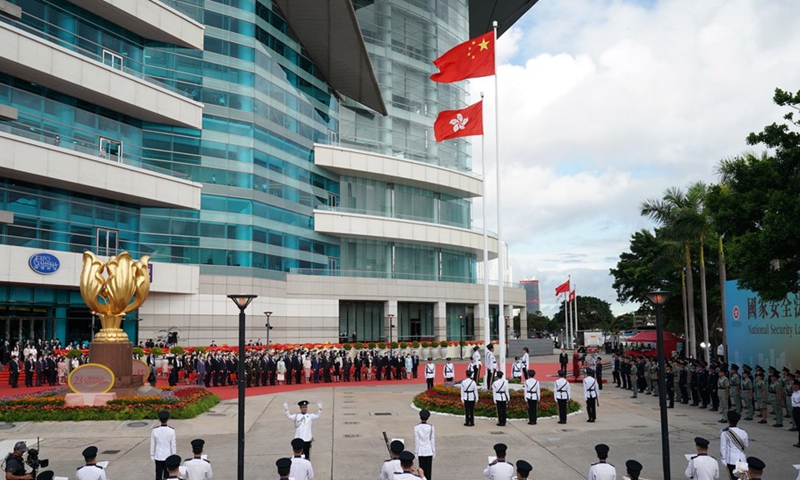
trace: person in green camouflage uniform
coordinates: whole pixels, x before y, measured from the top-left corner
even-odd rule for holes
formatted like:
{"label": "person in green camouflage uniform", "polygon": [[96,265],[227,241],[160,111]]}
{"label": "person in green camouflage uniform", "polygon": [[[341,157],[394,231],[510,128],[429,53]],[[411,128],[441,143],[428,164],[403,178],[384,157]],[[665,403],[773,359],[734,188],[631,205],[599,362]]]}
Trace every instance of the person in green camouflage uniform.
{"label": "person in green camouflage uniform", "polygon": [[720,423],[727,423],[728,421],[727,416],[729,404],[729,393],[730,383],[725,374],[725,371],[720,369],[717,384],[717,394],[719,402],[719,410],[721,413]]}
{"label": "person in green camouflage uniform", "polygon": [[778,381],[778,373],[773,371],[770,375],[770,382],[768,386],[768,398],[769,402],[772,407],[775,418],[775,422],[774,427],[782,427],[783,425],[782,398],[781,400],[782,390],[780,383]]}
{"label": "person in green camouflage uniform", "polygon": [[751,375],[749,370],[745,370],[742,375],[741,386],[741,399],[744,406],[745,416],[745,420],[753,420],[753,382],[751,379]]}
{"label": "person in green camouflage uniform", "polygon": [[646,384],[646,389],[645,394],[650,395],[652,394],[652,389],[653,385],[651,375],[650,361],[645,359],[644,368],[644,372],[643,372]]}
{"label": "person in green camouflage uniform", "polygon": [[764,373],[760,371],[757,372],[753,383],[754,393],[754,401],[756,410],[760,413],[761,419],[758,423],[765,424],[767,423],[767,384],[764,380]]}
{"label": "person in green camouflage uniform", "polygon": [[630,359],[630,371],[632,390],[633,394],[631,398],[638,398],[638,368],[636,363],[634,359]]}
{"label": "person in green camouflage uniform", "polygon": [[658,363],[654,360],[650,365],[650,374],[652,385],[652,393],[655,397],[659,395],[658,370]]}
{"label": "person in green camouflage uniform", "polygon": [[733,363],[730,368],[731,370],[729,378],[729,397],[731,401],[731,406],[734,411],[741,415],[741,377],[739,374],[739,366]]}

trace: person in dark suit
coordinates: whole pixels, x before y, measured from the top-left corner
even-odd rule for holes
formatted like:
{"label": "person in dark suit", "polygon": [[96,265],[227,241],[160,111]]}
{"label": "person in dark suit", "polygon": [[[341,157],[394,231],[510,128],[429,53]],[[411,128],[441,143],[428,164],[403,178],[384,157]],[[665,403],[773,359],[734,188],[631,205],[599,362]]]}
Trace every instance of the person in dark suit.
{"label": "person in dark suit", "polygon": [[567,367],[569,362],[569,357],[567,353],[565,348],[562,348],[562,352],[560,353],[559,358],[560,370],[567,371]]}
{"label": "person in dark suit", "polygon": [[12,388],[18,388],[19,371],[20,369],[18,360],[18,356],[16,354],[12,354],[10,358],[8,363],[9,367],[9,383]]}
{"label": "person in dark suit", "polygon": [[418,376],[418,370],[420,362],[416,351],[412,351],[412,375],[415,380]]}
{"label": "person in dark suit", "polygon": [[33,387],[33,375],[36,369],[36,362],[33,358],[33,355],[28,355],[28,358],[24,361],[25,377],[25,387]]}

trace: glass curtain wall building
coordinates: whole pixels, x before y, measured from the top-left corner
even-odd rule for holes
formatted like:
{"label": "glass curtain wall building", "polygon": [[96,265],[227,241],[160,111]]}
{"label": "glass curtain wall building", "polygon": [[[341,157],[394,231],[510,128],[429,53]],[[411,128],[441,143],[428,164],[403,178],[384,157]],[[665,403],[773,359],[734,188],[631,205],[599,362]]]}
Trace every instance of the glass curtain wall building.
{"label": "glass curtain wall building", "polygon": [[[438,112],[470,103],[465,84],[437,84],[429,80],[435,57],[470,36],[470,8],[466,0],[330,2],[329,9],[309,8],[305,1],[229,0],[148,0],[156,13],[137,10],[137,2],[11,0],[0,17],[0,36],[20,48],[0,53],[0,140],[4,152],[0,167],[0,268],[11,272],[0,280],[0,334],[15,339],[59,337],[62,342],[87,340],[98,327],[77,292],[81,253],[88,249],[106,257],[127,250],[135,257],[149,255],[153,264],[151,298],[122,324],[133,341],[158,339],[177,332],[179,343],[197,345],[236,340],[236,309],[225,296],[230,293],[256,293],[247,336],[265,337],[260,311],[272,311],[273,341],[379,340],[388,337],[388,314],[394,315],[395,334],[407,339],[453,339],[460,330],[459,314],[468,316],[468,338],[481,337],[483,290],[476,273],[483,246],[482,234],[472,226],[472,199],[483,194],[482,180],[472,172],[469,138],[436,144],[431,128]],[[339,27],[353,13],[349,27],[330,30],[359,48],[321,48],[307,32],[309,24]],[[56,272],[37,272],[30,260],[39,253],[52,254],[61,264]],[[508,307],[524,306],[524,291],[507,286]],[[497,239],[491,236],[488,250],[496,258]]]}

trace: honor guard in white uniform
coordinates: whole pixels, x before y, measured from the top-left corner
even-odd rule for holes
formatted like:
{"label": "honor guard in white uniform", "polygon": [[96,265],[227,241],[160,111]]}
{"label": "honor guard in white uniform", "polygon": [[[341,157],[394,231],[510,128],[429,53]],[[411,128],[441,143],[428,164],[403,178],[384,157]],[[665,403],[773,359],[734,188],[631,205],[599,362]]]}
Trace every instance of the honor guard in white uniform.
{"label": "honor guard in white uniform", "polygon": [[494,380],[494,374],[497,369],[497,363],[496,358],[493,352],[494,345],[490,343],[486,348],[485,356],[486,372],[486,388],[490,390]]}
{"label": "honor guard in white uniform", "polygon": [[532,369],[527,372],[527,379],[524,383],[524,398],[526,399],[528,410],[528,415],[529,419],[528,424],[533,425],[537,424],[538,408],[538,404],[540,397],[540,385],[538,380],[534,378],[536,373],[533,369]]}
{"label": "honor guard in white uniform", "polygon": [[616,470],[614,466],[606,462],[608,457],[609,447],[604,444],[597,444],[595,449],[599,462],[592,464],[588,473],[587,480],[616,480]]}
{"label": "honor guard in white uniform", "polygon": [[521,379],[522,377],[522,365],[519,359],[519,357],[515,357],[514,361],[512,364],[512,379]]}
{"label": "honor guard in white uniform", "polygon": [[200,439],[195,439],[190,442],[192,447],[193,457],[184,460],[184,467],[186,471],[185,480],[209,480],[213,478],[213,473],[211,465],[207,459],[203,458],[204,440]]}
{"label": "honor guard in white uniform", "polygon": [[472,361],[471,365],[473,370],[473,380],[477,381],[479,377],[480,373],[481,361],[481,357],[478,346],[473,347]]}
{"label": "honor guard in white uniform", "polygon": [[393,480],[395,474],[403,473],[399,458],[399,454],[404,450],[404,443],[398,440],[395,440],[390,443],[390,448],[391,458],[385,461],[382,466],[379,478],[381,480]]}
{"label": "honor guard in white uniform", "polygon": [[524,347],[523,350],[523,354],[521,359],[522,371],[523,374],[526,380],[528,378],[529,362],[529,351],[528,347]]}
{"label": "honor guard in white uniform", "polygon": [[[420,469],[424,471],[428,478],[431,479],[432,475],[432,461],[435,456],[435,430],[433,425],[427,423],[431,413],[426,409],[422,409],[419,414],[421,422],[414,427],[415,449],[419,464]],[[402,457],[400,457],[401,461],[402,464]]]}
{"label": "honor guard in white uniform", "polygon": [[635,460],[627,460],[625,466],[626,464],[626,471],[627,475],[623,477],[623,480],[645,480],[640,478],[641,470],[642,472],[643,467],[641,463]]}
{"label": "honor guard in white uniform", "polygon": [[309,401],[303,400],[297,403],[300,409],[300,413],[293,414],[289,413],[287,402],[283,404],[285,417],[294,422],[295,430],[294,438],[301,438],[304,442],[304,448],[303,453],[306,459],[310,461],[310,454],[311,444],[313,440],[312,426],[312,422],[321,418],[322,406],[322,401],[317,401],[318,411],[316,414],[307,414]]}
{"label": "honor guard in white uniform", "polygon": [[394,475],[394,480],[425,480],[426,473],[423,468],[414,468],[413,466],[414,454],[408,451],[402,451],[399,456],[402,472]]}
{"label": "honor guard in white uniform", "polygon": [[492,385],[493,400],[496,405],[498,420],[497,426],[506,426],[506,416],[507,404],[509,400],[508,382],[504,377],[502,371],[495,372],[496,379]]}
{"label": "honor guard in white uniform", "polygon": [[533,469],[532,465],[528,462],[523,460],[518,460],[516,463],[516,475],[513,480],[526,480],[530,474]]}
{"label": "honor guard in white uniform", "polygon": [[722,462],[727,465],[729,470],[732,471],[737,462],[746,462],[747,457],[744,452],[749,446],[748,434],[742,429],[737,426],[741,416],[736,412],[730,409],[727,416],[729,426],[722,430],[720,436],[720,449]]}
{"label": "honor guard in white uniform", "polygon": [[506,458],[507,446],[501,442],[493,446],[497,458],[488,465],[484,470],[483,473],[489,480],[512,480],[515,473],[515,468],[510,463],[506,462]]}
{"label": "honor guard in white uniform", "polygon": [[559,414],[559,424],[566,424],[567,412],[567,407],[568,403],[571,398],[571,386],[565,377],[566,373],[563,369],[558,372],[559,378],[554,383],[554,396],[557,402]]}
{"label": "honor guard in white uniform", "polygon": [[586,376],[583,380],[584,395],[586,403],[588,418],[587,422],[594,423],[596,419],[596,407],[599,403],[599,394],[598,383],[594,376],[594,371],[591,369],[586,369]]}
{"label": "honor guard in white uniform", "polygon": [[426,384],[428,389],[432,389],[434,384],[435,374],[435,367],[432,357],[428,357],[428,362],[425,367],[425,372]]}
{"label": "honor guard in white uniform", "polygon": [[314,475],[312,465],[310,461],[302,457],[302,454],[305,444],[302,438],[296,438],[292,440],[291,444],[293,452],[293,456],[291,460],[290,477],[296,480],[311,480]]}
{"label": "honor guard in white uniform", "polygon": [[150,448],[150,454],[151,458],[155,463],[155,480],[161,480],[167,477],[167,468],[165,462],[166,458],[177,453],[175,430],[167,424],[170,416],[168,411],[162,411],[157,414],[161,423],[151,431]]}
{"label": "honor guard in white uniform", "polygon": [[701,437],[695,437],[695,442],[697,455],[692,457],[688,462],[685,472],[685,477],[697,480],[715,480],[719,478],[719,462],[713,457],[708,455],[708,446],[710,442],[706,439]]}
{"label": "honor guard in white uniform", "polygon": [[104,469],[95,463],[98,450],[96,446],[90,446],[83,450],[82,454],[85,461],[85,465],[77,469],[76,476],[76,480],[107,480],[107,476]]}
{"label": "honor guard in white uniform", "polygon": [[443,368],[443,376],[446,382],[453,382],[454,378],[454,366],[451,361],[451,357],[447,357],[446,362]]}
{"label": "honor guard in white uniform", "polygon": [[478,401],[477,382],[468,376],[460,382],[461,396],[461,400],[464,406],[465,414],[465,426],[474,426],[474,413],[475,403]]}

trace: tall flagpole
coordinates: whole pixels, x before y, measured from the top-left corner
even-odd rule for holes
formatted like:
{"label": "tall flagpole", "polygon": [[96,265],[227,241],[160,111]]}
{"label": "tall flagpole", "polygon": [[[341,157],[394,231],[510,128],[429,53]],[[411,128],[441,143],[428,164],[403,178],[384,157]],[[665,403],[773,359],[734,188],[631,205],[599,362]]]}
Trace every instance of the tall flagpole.
{"label": "tall flagpole", "polygon": [[[503,251],[501,212],[501,180],[499,146],[499,95],[497,63],[497,55],[495,55],[495,73],[494,77],[495,85],[495,128],[496,164],[497,206],[497,214],[498,256],[498,328],[500,351],[500,371],[506,374],[506,331],[507,329],[505,317],[504,292],[504,279],[505,261]],[[494,46],[496,52],[498,22],[493,20],[494,40]]]}
{"label": "tall flagpole", "polygon": [[[483,345],[488,346],[490,341],[490,321],[489,287],[488,250],[487,220],[486,197],[486,185],[485,180],[486,176],[485,157],[485,135],[481,135],[482,140],[481,145],[481,156],[482,174],[484,179],[483,186],[483,199],[482,206],[483,228],[483,252],[484,308],[484,330],[483,335],[485,344]],[[481,92],[481,99],[482,101],[485,93]]]}
{"label": "tall flagpole", "polygon": [[577,338],[579,327],[578,323],[577,304],[577,286],[575,286],[575,297],[573,301],[573,316],[574,330],[576,338]]}
{"label": "tall flagpole", "polygon": [[563,303],[564,301],[564,316],[565,326],[563,346],[565,348],[569,348],[569,338],[570,324],[568,316],[568,308],[567,297],[564,293]]}

